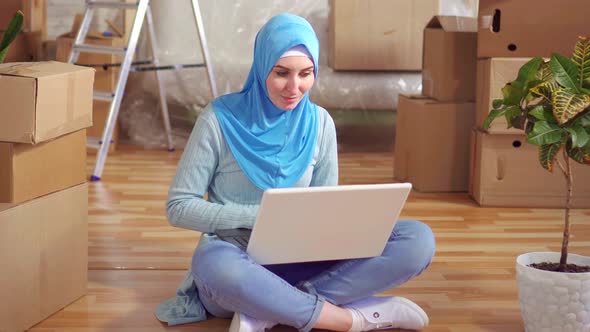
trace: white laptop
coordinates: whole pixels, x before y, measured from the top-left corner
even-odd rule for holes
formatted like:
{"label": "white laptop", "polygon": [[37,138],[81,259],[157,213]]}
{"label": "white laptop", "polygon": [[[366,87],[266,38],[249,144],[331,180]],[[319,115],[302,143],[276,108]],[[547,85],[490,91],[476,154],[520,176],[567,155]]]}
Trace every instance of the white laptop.
{"label": "white laptop", "polygon": [[411,183],[393,183],[391,184],[347,185],[325,187],[306,187],[271,189],[264,192],[255,225],[250,234],[250,230],[229,230],[216,232],[220,238],[246,249],[247,253],[258,263],[263,265],[370,257],[381,255],[389,237],[411,190]]}

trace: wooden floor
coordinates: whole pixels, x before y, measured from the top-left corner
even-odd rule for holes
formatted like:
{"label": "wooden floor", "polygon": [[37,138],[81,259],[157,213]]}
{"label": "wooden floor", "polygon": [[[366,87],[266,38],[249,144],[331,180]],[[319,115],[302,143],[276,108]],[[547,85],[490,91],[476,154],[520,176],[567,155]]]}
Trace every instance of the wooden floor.
{"label": "wooden floor", "polygon": [[[131,147],[124,147],[108,158],[102,181],[90,184],[89,230],[89,273],[88,294],[34,327],[31,331],[39,332],[58,331],[72,332],[93,331],[147,332],[154,331],[227,331],[229,320],[213,319],[200,323],[174,327],[168,327],[160,323],[153,314],[156,304],[173,295],[184,274],[199,236],[196,232],[174,228],[168,225],[164,212],[166,194],[181,152],[147,151]],[[385,292],[406,296],[421,305],[430,316],[431,324],[425,332],[502,332],[523,331],[517,300],[515,281],[515,256],[526,251],[559,250],[563,211],[547,209],[485,208],[477,206],[466,193],[448,194],[421,194],[413,191],[402,214],[403,218],[423,220],[433,228],[437,242],[437,252],[431,267],[420,276],[400,288]],[[340,153],[341,184],[392,182],[392,155],[388,153]],[[576,210],[572,215],[573,229],[570,251],[590,256],[590,210]],[[95,160],[91,157],[88,162],[90,172]]]}

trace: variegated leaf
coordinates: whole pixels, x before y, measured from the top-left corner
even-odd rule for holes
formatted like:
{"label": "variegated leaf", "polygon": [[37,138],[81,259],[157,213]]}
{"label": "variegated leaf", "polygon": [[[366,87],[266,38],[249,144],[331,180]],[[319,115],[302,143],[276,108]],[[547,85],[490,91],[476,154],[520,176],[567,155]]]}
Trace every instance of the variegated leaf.
{"label": "variegated leaf", "polygon": [[581,164],[585,164],[590,165],[590,151],[588,151],[588,149],[584,150],[583,148],[573,148],[568,143],[567,150],[568,156],[577,162]]}
{"label": "variegated leaf", "polygon": [[590,96],[586,95],[575,94],[575,92],[569,89],[560,89],[553,92],[553,113],[559,124],[563,124],[562,125],[590,106]]}
{"label": "variegated leaf", "polygon": [[537,70],[536,79],[543,81],[550,81],[554,80],[553,72],[552,72],[550,67],[549,65],[549,61],[543,61],[540,66],[538,72]]}
{"label": "variegated leaf", "polygon": [[530,90],[535,96],[543,97],[550,102],[552,101],[552,96],[554,92],[560,88],[559,84],[554,80],[550,81],[547,81],[543,83],[536,86]]}
{"label": "variegated leaf", "polygon": [[579,71],[579,85],[582,86],[585,84],[590,84],[590,41],[585,37],[580,37],[575,46],[575,47],[572,59],[577,66]]}
{"label": "variegated leaf", "polygon": [[559,143],[541,145],[539,148],[539,159],[541,166],[551,172],[553,172],[553,167],[556,156],[562,145],[562,142],[557,142]]}

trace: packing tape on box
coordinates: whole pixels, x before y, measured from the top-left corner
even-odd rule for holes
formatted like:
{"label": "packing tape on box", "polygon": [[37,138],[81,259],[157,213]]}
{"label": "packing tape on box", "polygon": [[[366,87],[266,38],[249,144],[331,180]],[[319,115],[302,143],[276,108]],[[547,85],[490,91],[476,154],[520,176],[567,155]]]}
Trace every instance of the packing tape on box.
{"label": "packing tape on box", "polygon": [[35,70],[30,68],[36,63],[26,62],[17,62],[15,63],[9,63],[0,65],[0,74],[4,75],[19,76],[32,76],[29,74],[35,74],[39,72],[39,70]]}
{"label": "packing tape on box", "polygon": [[67,87],[65,92],[67,97],[66,102],[65,118],[62,125],[49,129],[44,132],[43,136],[48,137],[56,137],[64,134],[88,127],[88,115],[86,114],[76,117],[75,100],[77,95],[76,90],[76,79],[74,75],[68,75],[67,80]]}

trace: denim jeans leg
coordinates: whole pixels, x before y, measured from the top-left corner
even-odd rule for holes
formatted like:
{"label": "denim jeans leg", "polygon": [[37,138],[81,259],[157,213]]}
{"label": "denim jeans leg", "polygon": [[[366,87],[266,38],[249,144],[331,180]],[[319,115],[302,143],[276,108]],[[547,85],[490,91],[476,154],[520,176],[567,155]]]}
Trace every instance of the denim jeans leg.
{"label": "denim jeans leg", "polygon": [[233,245],[223,241],[212,241],[196,249],[193,257],[192,268],[193,275],[199,291],[199,297],[207,310],[212,314],[227,317],[229,313],[238,312],[246,314],[252,317],[295,327],[305,332],[311,329],[318,317],[324,302],[318,296],[306,293],[293,286],[264,267],[256,263],[243,251]]}
{"label": "denim jeans leg", "polygon": [[297,287],[311,294],[315,294],[336,305],[344,304],[367,297],[394,287],[401,285],[419,274],[428,267],[434,255],[435,247],[435,239],[430,227],[419,221],[406,220],[397,222],[381,256],[359,259],[346,260],[330,268],[318,275],[300,283]]}

